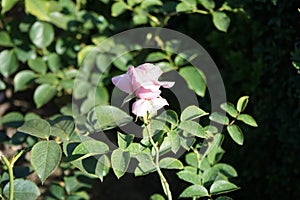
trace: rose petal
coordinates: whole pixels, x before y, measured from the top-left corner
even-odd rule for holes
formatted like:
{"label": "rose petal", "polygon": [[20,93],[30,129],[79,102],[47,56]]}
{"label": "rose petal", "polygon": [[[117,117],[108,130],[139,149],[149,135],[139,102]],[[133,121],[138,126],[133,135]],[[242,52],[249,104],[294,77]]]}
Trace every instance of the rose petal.
{"label": "rose petal", "polygon": [[127,74],[122,74],[124,75],[117,76],[112,78],[112,80],[113,84],[121,90],[127,93],[132,94],[133,92],[133,91],[131,83],[131,77]]}
{"label": "rose petal", "polygon": [[151,104],[149,100],[141,99],[140,99],[138,100],[137,101],[133,103],[132,107],[132,111],[136,116],[140,116],[142,117],[146,116],[148,110],[148,113],[151,109]]}
{"label": "rose petal", "polygon": [[150,63],[144,63],[146,64],[139,65],[136,69],[147,72],[147,74],[151,75],[151,79],[149,80],[158,80],[158,79],[162,74],[163,73],[161,69],[158,67]]}
{"label": "rose petal", "polygon": [[158,80],[159,76],[163,73],[162,72],[159,68],[152,64],[147,63],[142,65],[141,65],[134,69],[129,72],[132,79],[132,85],[134,90],[136,89],[142,85],[148,85],[155,84]]}
{"label": "rose petal", "polygon": [[170,88],[174,86],[175,82],[163,81],[159,82],[160,85],[165,88]]}
{"label": "rose petal", "polygon": [[159,97],[154,99],[149,100],[143,99],[139,99],[135,102],[134,103],[132,107],[132,111],[136,116],[140,116],[143,117],[147,115],[145,114],[149,113],[150,117],[152,115],[154,115],[158,112],[156,111],[160,109],[164,106],[167,105],[169,105],[167,101],[163,98]]}
{"label": "rose petal", "polygon": [[135,91],[135,93],[138,98],[147,99],[152,99],[156,98],[160,95],[161,91],[159,89],[159,85],[157,88],[145,89],[144,87],[140,87],[139,89]]}
{"label": "rose petal", "polygon": [[166,99],[160,97],[158,98],[157,98],[150,100],[152,105],[156,111],[160,109],[164,106],[169,105]]}

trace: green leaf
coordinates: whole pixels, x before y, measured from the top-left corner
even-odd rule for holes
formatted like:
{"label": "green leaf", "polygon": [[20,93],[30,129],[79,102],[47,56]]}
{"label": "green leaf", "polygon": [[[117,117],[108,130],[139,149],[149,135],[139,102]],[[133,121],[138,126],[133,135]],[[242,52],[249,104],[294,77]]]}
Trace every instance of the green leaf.
{"label": "green leaf", "polygon": [[89,82],[83,81],[76,81],[74,84],[73,89],[74,87],[73,93],[73,97],[76,99],[80,99],[86,97],[87,93],[91,90],[91,84]]}
{"label": "green leaf", "polygon": [[102,155],[98,160],[95,171],[95,174],[99,177],[102,182],[104,177],[104,176],[108,175],[110,168],[110,162],[109,158],[105,155]]}
{"label": "green leaf", "polygon": [[201,175],[200,175],[196,173],[192,173],[191,171],[184,170],[179,172],[178,171],[177,175],[179,178],[185,181],[196,185],[199,184],[200,186],[201,182],[201,178],[202,179]]}
{"label": "green leaf", "polygon": [[256,127],[258,126],[254,118],[251,116],[247,114],[241,114],[236,118],[241,121],[242,121],[247,124],[251,126]]}
{"label": "green leaf", "polygon": [[111,11],[111,15],[114,17],[117,17],[118,16],[124,12],[126,11],[128,6],[127,5],[124,1],[120,1],[115,3],[112,5]]}
{"label": "green leaf", "polygon": [[50,192],[52,196],[56,198],[59,199],[63,196],[65,196],[65,191],[63,186],[62,186],[58,183],[52,183],[49,187],[48,189],[47,187],[47,192]]}
{"label": "green leaf", "polygon": [[1,124],[4,128],[13,127],[17,127],[21,126],[24,120],[24,118],[22,114],[18,112],[10,112],[6,114],[0,119],[0,126]]}
{"label": "green leaf", "polygon": [[113,151],[111,157],[112,167],[114,172],[118,179],[124,175],[129,165],[130,159],[130,153],[121,149],[117,149]]}
{"label": "green leaf", "polygon": [[47,66],[45,62],[41,57],[38,57],[34,59],[29,59],[28,62],[29,67],[33,70],[37,72],[37,73],[44,74],[47,72]]}
{"label": "green leaf", "polygon": [[210,192],[212,195],[216,195],[229,192],[239,189],[240,188],[236,186],[236,185],[225,180],[218,180],[216,181],[212,184],[210,188]]}
{"label": "green leaf", "polygon": [[18,63],[17,58],[13,50],[2,50],[0,54],[0,64],[1,62],[0,69],[0,73],[5,77],[7,77],[12,74],[16,71],[18,67]]}
{"label": "green leaf", "polygon": [[14,46],[14,51],[16,55],[18,60],[24,63],[27,61],[27,60],[36,58],[37,54],[36,53],[33,49],[27,50],[21,48],[15,47]]}
{"label": "green leaf", "polygon": [[208,10],[214,9],[215,7],[215,2],[212,0],[198,0],[201,5],[204,5],[202,6]]}
{"label": "green leaf", "polygon": [[86,175],[92,178],[101,178],[96,175],[96,171],[95,171],[97,167],[98,161],[99,161],[97,157],[95,156],[88,156],[90,157],[86,157],[83,159],[77,159],[72,161],[71,164],[77,168]]}
{"label": "green leaf", "polygon": [[160,61],[166,59],[167,56],[163,53],[161,52],[153,52],[149,54],[146,59],[147,62],[155,62]]}
{"label": "green leaf", "polygon": [[134,15],[132,19],[134,24],[134,25],[138,25],[145,24],[148,22],[148,18],[146,14],[147,13],[142,12],[138,12],[138,13]]}
{"label": "green leaf", "polygon": [[178,123],[178,116],[176,112],[172,110],[167,110],[165,111],[159,115],[156,119],[160,120],[164,122],[166,121],[167,122],[173,125],[177,125]]}
{"label": "green leaf", "polygon": [[187,83],[189,88],[192,90],[198,95],[202,97],[206,96],[205,95],[206,87],[206,82],[204,73],[198,69],[194,67],[188,66],[190,67],[185,67],[180,69],[179,72],[180,75],[185,79]]}
{"label": "green leaf", "polygon": [[60,57],[56,54],[54,53],[52,53],[48,55],[48,63],[49,69],[53,72],[57,72],[60,68],[62,64],[61,63]]}
{"label": "green leaf", "polygon": [[172,65],[168,62],[161,62],[154,64],[161,69],[164,73],[171,71],[175,69],[173,65]]}
{"label": "green leaf", "polygon": [[69,116],[60,116],[53,120],[51,122],[51,135],[58,137],[65,140],[69,140],[70,135],[72,134],[75,128],[75,124],[73,118]]}
{"label": "green leaf", "polygon": [[233,177],[237,177],[238,175],[235,169],[231,166],[227,164],[223,163],[219,163],[215,165],[214,164],[213,168],[216,169],[227,177],[229,178]]}
{"label": "green leaf", "polygon": [[203,181],[204,185],[211,185],[217,178],[219,174],[219,171],[217,169],[213,168],[209,168],[205,170],[204,169],[203,176]]}
{"label": "green leaf", "polygon": [[[84,47],[78,52],[77,56],[77,60],[78,64],[84,64],[87,68],[89,71],[90,67],[89,63],[88,61],[85,61],[85,59],[89,54],[92,55],[91,53],[95,48],[95,46],[93,45],[88,45]],[[94,64],[94,60],[93,59],[92,64]],[[86,63],[87,62],[87,65]]]}
{"label": "green leaf", "polygon": [[0,82],[0,91],[3,90],[7,89],[6,88],[6,85],[1,79]]}
{"label": "green leaf", "polygon": [[176,12],[184,12],[192,10],[192,7],[182,2],[178,4],[177,4],[176,8]]}
{"label": "green leaf", "polygon": [[215,165],[217,163],[221,160],[223,155],[225,152],[222,148],[221,146],[215,145],[208,154],[207,157],[208,160],[211,165]]}
{"label": "green leaf", "polygon": [[176,153],[180,148],[181,144],[180,142],[180,138],[177,131],[170,131],[169,133],[168,131],[168,136],[170,139],[171,144],[171,148],[172,152]]}
{"label": "green leaf", "polygon": [[45,48],[51,44],[54,39],[54,30],[52,25],[48,23],[38,21],[34,23],[30,29],[29,34],[29,36],[32,42],[39,48]]}
{"label": "green leaf", "polygon": [[189,152],[191,153],[187,153],[185,157],[185,160],[187,164],[194,167],[198,167],[198,163],[197,156],[194,152]]}
{"label": "green leaf", "polygon": [[230,18],[226,15],[226,13],[218,11],[216,11],[212,13],[213,18],[213,22],[217,29],[224,32],[227,32],[227,30],[229,26],[230,22]]}
{"label": "green leaf", "polygon": [[1,4],[2,8],[1,14],[5,14],[7,11],[11,10],[11,8],[20,0],[2,0]]}
{"label": "green leaf", "polygon": [[208,148],[206,150],[205,155],[210,154],[212,150],[213,151],[215,150],[213,149],[220,147],[224,139],[224,135],[220,133],[215,133],[213,136],[209,137],[207,141],[208,141]]}
{"label": "green leaf", "polygon": [[27,88],[32,81],[36,78],[35,73],[29,70],[24,70],[17,73],[14,78],[14,92],[21,91]]}
{"label": "green leaf", "polygon": [[130,62],[133,58],[131,54],[127,53],[125,54],[120,56],[116,58],[113,62],[114,65],[119,69],[123,71],[126,71]]}
{"label": "green leaf", "polygon": [[139,163],[134,172],[135,176],[139,176],[148,174],[155,171],[156,169],[153,163],[153,159],[152,158],[149,154],[144,153],[141,153],[137,154],[136,158],[139,162]]}
{"label": "green leaf", "polygon": [[43,184],[47,178],[55,169],[59,164],[61,160],[62,152],[60,146],[54,141],[40,141],[34,145],[31,151],[31,163],[33,167],[37,173]]}
{"label": "green leaf", "polygon": [[97,121],[93,122],[95,123],[94,128],[102,130],[106,130],[125,125],[131,122],[132,118],[126,113],[120,109],[116,107],[105,105],[99,105],[94,108],[90,113],[90,118]]}
{"label": "green leaf", "polygon": [[47,9],[48,5],[48,3],[47,1],[39,0],[25,0],[25,6],[26,12],[31,14],[35,16],[40,20],[49,21],[50,19],[48,15]]}
{"label": "green leaf", "polygon": [[[60,28],[66,31],[74,29],[73,23],[72,25],[73,20],[76,20],[76,17],[74,15],[70,15],[70,12],[67,16],[67,14],[64,14],[58,11],[50,11],[51,13],[49,15],[50,19],[46,21],[52,22],[51,23]],[[52,4],[53,4],[53,1],[48,1]],[[51,7],[55,7],[55,3],[54,5]],[[54,2],[56,3],[55,0]]]}
{"label": "green leaf", "polygon": [[149,7],[154,6],[161,6],[163,5],[162,1],[158,0],[143,0],[141,3],[141,8],[146,9]]}
{"label": "green leaf", "polygon": [[194,50],[186,50],[182,52],[178,54],[177,54],[174,60],[175,65],[178,67],[179,67],[183,66],[187,64],[193,60],[194,60],[196,56],[197,58],[197,52],[196,54]]}
{"label": "green leaf", "polygon": [[230,115],[230,116],[235,117],[238,115],[238,112],[235,108],[233,104],[229,103],[222,103],[220,107]]}
{"label": "green leaf", "polygon": [[50,125],[46,120],[40,119],[33,119],[31,120],[25,121],[25,122],[22,126],[18,128],[18,131],[23,132],[36,137],[40,138],[45,139],[49,138],[51,132]]}
{"label": "green leaf", "polygon": [[177,55],[174,60],[175,65],[178,66],[183,66],[183,65],[187,64],[187,62],[182,56],[178,55]]}
{"label": "green leaf", "polygon": [[229,134],[231,137],[237,144],[242,145],[243,145],[244,137],[244,136],[241,130],[237,125],[233,124],[234,125],[227,126],[227,130],[229,133]]}
{"label": "green leaf", "polygon": [[134,6],[142,2],[144,0],[127,0],[128,5],[133,6]]}
{"label": "green leaf", "polygon": [[41,119],[41,116],[37,114],[32,112],[28,112],[28,114],[27,112],[24,118],[25,121],[28,121],[34,119]]}
{"label": "green leaf", "polygon": [[111,57],[105,54],[99,54],[98,56],[97,54],[96,60],[96,64],[98,69],[102,72],[104,72],[109,69],[110,64],[111,66],[112,59]]}
{"label": "green leaf", "polygon": [[249,96],[244,96],[240,98],[239,99],[237,103],[237,109],[239,112],[243,112],[245,109],[247,105],[249,100]]}
{"label": "green leaf", "polygon": [[191,105],[184,109],[184,110],[181,115],[180,120],[182,121],[193,120],[199,118],[203,116],[208,115],[209,114],[198,107],[194,105]]}
{"label": "green leaf", "polygon": [[199,197],[203,197],[208,196],[208,192],[206,188],[200,185],[193,185],[188,187],[180,194],[179,198],[186,198]]}
{"label": "green leaf", "polygon": [[43,74],[38,77],[35,81],[35,82],[39,84],[43,84],[58,85],[60,82],[57,76],[58,75],[56,75],[52,73],[46,73],[48,74]]}
{"label": "green leaf", "polygon": [[125,149],[133,142],[134,136],[134,135],[127,134],[123,134],[119,132],[118,133],[118,145],[121,149]]}
{"label": "green leaf", "polygon": [[[14,46],[13,42],[12,42],[10,37],[8,33],[4,31],[1,31],[0,34],[0,46],[7,47],[12,47]],[[2,2],[3,4],[3,1]]]}
{"label": "green leaf", "polygon": [[[15,181],[14,179],[14,200],[21,200],[28,199],[33,200],[37,199],[40,194],[41,194],[39,189],[35,183],[29,180],[16,179]],[[8,198],[9,196],[9,192],[10,186],[9,188],[9,183],[7,183],[4,188],[3,190],[3,194]]]}
{"label": "green leaf", "polygon": [[57,92],[55,87],[48,84],[43,84],[39,86],[35,89],[34,96],[33,96],[35,104],[36,104],[37,108],[39,108],[41,107],[50,101],[56,94],[56,92]]}
{"label": "green leaf", "polygon": [[187,137],[184,136],[180,137],[181,146],[187,150],[191,149],[190,148],[196,140],[195,139],[194,137]]}
{"label": "green leaf", "polygon": [[203,181],[205,185],[209,185],[213,183],[214,181],[219,180],[228,180],[228,178],[237,177],[237,173],[235,169],[231,166],[227,164],[223,163],[219,163],[204,171],[203,176]]}
{"label": "green leaf", "polygon": [[129,151],[132,157],[136,156],[137,153],[138,155],[141,151],[141,144],[137,143],[132,143],[125,149],[128,151]]}
{"label": "green leaf", "polygon": [[159,194],[154,194],[150,196],[150,200],[165,200],[163,196]]}
{"label": "green leaf", "polygon": [[82,142],[77,146],[76,147],[72,153],[72,155],[79,156],[84,156],[79,159],[82,159],[90,156],[108,153],[109,149],[108,145],[103,142],[92,139],[90,140],[84,141]]}
{"label": "green leaf", "polygon": [[179,124],[178,128],[193,135],[197,137],[204,138],[206,138],[206,136],[202,126],[198,123],[193,121],[183,121]]}
{"label": "green leaf", "polygon": [[229,124],[229,118],[226,116],[216,112],[215,112],[213,113],[209,116],[209,118],[210,120],[216,122],[220,124],[227,125]]}
{"label": "green leaf", "polygon": [[160,168],[165,169],[183,169],[183,165],[178,159],[170,157],[168,157],[161,159],[159,162],[159,164]]}
{"label": "green leaf", "polygon": [[181,0],[183,1],[176,6],[176,11],[179,12],[191,11],[192,10],[195,8],[196,8],[196,0]]}
{"label": "green leaf", "polygon": [[106,88],[103,86],[98,86],[97,88],[89,93],[88,94],[88,98],[89,98],[93,97],[95,100],[95,104],[98,105],[106,104],[108,103],[110,98],[107,88]]}

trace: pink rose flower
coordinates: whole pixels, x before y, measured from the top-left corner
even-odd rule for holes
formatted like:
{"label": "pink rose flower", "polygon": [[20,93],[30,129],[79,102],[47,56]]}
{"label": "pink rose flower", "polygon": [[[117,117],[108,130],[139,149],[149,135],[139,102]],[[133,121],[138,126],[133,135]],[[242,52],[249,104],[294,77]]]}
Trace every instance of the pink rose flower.
{"label": "pink rose flower", "polygon": [[151,116],[156,115],[157,111],[158,110],[162,108],[163,106],[168,105],[169,105],[166,99],[160,97],[149,100],[143,99],[139,99],[135,102],[134,103],[132,107],[132,111],[136,116],[140,116],[142,117],[147,115],[147,113]]}
{"label": "pink rose flower", "polygon": [[[129,96],[134,95],[138,97],[138,100],[133,104],[132,108],[132,112],[137,116],[146,117],[147,113],[151,116],[155,114],[159,109],[168,104],[165,98],[160,97],[161,92],[159,87],[169,88],[173,86],[175,82],[162,81],[158,81],[159,78],[163,73],[160,68],[154,65],[149,63],[145,63],[135,68],[132,66],[129,67],[127,73],[125,74],[114,77],[112,79],[113,84],[121,90],[129,94]],[[128,98],[125,99],[128,100]]]}
{"label": "pink rose flower", "polygon": [[136,68],[132,66],[129,67],[127,73],[116,77],[113,77],[112,80],[113,84],[115,85],[121,90],[129,94],[134,94],[139,98],[148,99],[152,99],[157,97],[160,95],[161,91],[159,90],[160,86],[164,87],[165,88],[169,88],[173,86],[175,82],[162,82],[157,80],[161,76],[162,72],[160,68],[155,66],[155,65],[148,63],[144,63],[146,64],[141,65]]}

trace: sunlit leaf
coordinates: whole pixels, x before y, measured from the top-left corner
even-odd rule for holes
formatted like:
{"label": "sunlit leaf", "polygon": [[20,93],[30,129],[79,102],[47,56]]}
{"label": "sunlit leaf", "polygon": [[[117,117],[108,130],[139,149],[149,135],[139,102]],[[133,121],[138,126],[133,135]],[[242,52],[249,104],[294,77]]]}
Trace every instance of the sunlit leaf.
{"label": "sunlit leaf", "polygon": [[20,91],[26,89],[29,85],[36,77],[36,76],[34,72],[29,70],[24,70],[17,73],[14,78],[14,88],[15,92]]}
{"label": "sunlit leaf", "polygon": [[243,112],[247,105],[249,100],[249,96],[244,96],[240,98],[239,99],[237,103],[237,109],[239,112]]}
{"label": "sunlit leaf", "polygon": [[130,153],[121,149],[117,149],[112,152],[111,161],[112,167],[114,172],[118,179],[124,175],[127,170],[130,160]]}
{"label": "sunlit leaf", "polygon": [[39,86],[38,86],[35,91],[33,96],[35,104],[36,104],[37,108],[39,108],[46,104],[47,103],[55,96],[57,91],[55,87],[48,84],[43,84]]}
{"label": "sunlit leaf", "polygon": [[205,95],[206,87],[206,79],[204,73],[198,69],[194,67],[184,67],[179,70],[179,74],[185,79],[187,83],[189,88],[192,90],[198,95],[202,97],[206,96]]}
{"label": "sunlit leaf", "polygon": [[210,193],[214,195],[225,193],[239,189],[240,188],[236,186],[236,185],[225,180],[219,180],[215,181],[211,186],[210,189]]}
{"label": "sunlit leaf", "polygon": [[228,28],[230,23],[230,19],[226,14],[226,13],[218,11],[216,11],[212,13],[213,18],[213,22],[217,29],[221,31],[226,32]]}
{"label": "sunlit leaf", "polygon": [[31,120],[25,121],[25,122],[22,126],[18,128],[18,131],[29,134],[30,135],[41,138],[45,139],[49,137],[51,132],[50,125],[46,120],[40,119],[33,119]]}
{"label": "sunlit leaf", "polygon": [[0,73],[5,77],[7,77],[12,74],[16,71],[18,67],[18,63],[17,58],[13,50],[4,50],[0,52]]}
{"label": "sunlit leaf", "polygon": [[200,185],[193,185],[188,187],[180,194],[179,198],[186,198],[199,197],[203,197],[208,196],[208,192],[206,188]]}
{"label": "sunlit leaf", "polygon": [[231,137],[237,144],[242,145],[243,145],[244,140],[244,136],[241,130],[237,125],[233,124],[234,125],[227,126],[227,130],[229,133],[229,134]]}
{"label": "sunlit leaf", "polygon": [[34,145],[31,151],[31,163],[38,175],[42,182],[43,183],[47,178],[56,168],[59,164],[61,159],[62,153],[60,146],[54,141],[40,141]]}
{"label": "sunlit leaf", "polygon": [[29,34],[31,41],[39,48],[44,48],[50,45],[54,39],[54,30],[52,25],[48,23],[44,22],[40,22],[38,21],[34,23],[30,29]]}
{"label": "sunlit leaf", "polygon": [[[39,189],[35,183],[29,180],[16,179],[15,181],[14,179],[14,200],[21,200],[28,199],[33,200],[37,199],[40,194],[41,194]],[[4,187],[3,192],[4,194],[8,199],[9,195],[9,191],[10,187],[8,182]]]}
{"label": "sunlit leaf", "polygon": [[241,114],[236,118],[241,121],[242,121],[247,124],[251,126],[256,127],[258,126],[254,118],[251,116],[247,114]]}
{"label": "sunlit leaf", "polygon": [[208,115],[208,113],[204,111],[200,108],[194,105],[192,105],[185,108],[180,117],[180,119],[181,121],[192,120],[196,119],[203,116]]}

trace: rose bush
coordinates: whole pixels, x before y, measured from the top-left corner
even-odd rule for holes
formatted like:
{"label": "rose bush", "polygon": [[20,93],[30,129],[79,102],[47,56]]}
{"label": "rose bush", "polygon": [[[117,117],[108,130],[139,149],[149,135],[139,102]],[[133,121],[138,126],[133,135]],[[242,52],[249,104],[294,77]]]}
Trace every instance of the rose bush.
{"label": "rose bush", "polygon": [[[121,176],[129,162],[152,163],[152,158],[156,159],[155,146],[161,150],[158,165],[163,171],[176,168],[179,179],[175,182],[169,180],[174,199],[184,192],[181,197],[199,198],[202,194],[205,198],[216,198],[223,193],[237,189],[231,182],[238,183],[244,189],[229,195],[244,198],[296,198],[298,189],[291,184],[296,182],[298,171],[294,170],[298,154],[297,125],[298,80],[293,74],[296,69],[280,67],[290,65],[289,54],[293,50],[292,59],[297,69],[297,42],[295,13],[299,14],[293,2],[267,1],[245,1],[241,2],[223,1],[133,1],[41,1],[37,0],[9,1],[1,0],[0,45],[0,88],[1,92],[0,135],[2,158],[0,177],[0,193],[3,198],[9,198],[12,190],[16,199],[34,199],[39,195],[46,199],[86,199],[93,198],[87,194],[93,183],[97,191],[102,191],[96,179],[105,180],[111,166],[117,177]],[[99,56],[95,64],[98,70],[82,73],[83,80],[73,92],[73,84],[81,63],[89,50],[95,48],[103,40],[120,31],[143,25],[174,28],[194,37],[213,53],[215,61],[221,67],[227,87],[228,95],[231,100],[245,94],[253,95],[251,106],[240,112],[235,104],[221,104],[222,109],[226,110],[227,116],[221,116],[213,112],[208,118],[209,105],[205,91],[205,78],[202,73],[189,66],[187,57],[170,53],[174,50],[174,42],[160,43],[162,48],[153,52],[131,52],[114,60],[110,58],[119,52],[110,50],[104,57]],[[121,131],[117,126],[126,124],[132,117],[115,107],[109,106],[112,85],[110,80],[114,76],[125,73],[128,65],[137,65],[145,62],[154,63],[164,71],[178,70],[189,86],[199,97],[203,110],[197,107],[189,107],[183,112],[178,111],[176,103],[159,91],[162,83],[149,81],[149,86],[141,87],[138,93],[129,88],[127,93],[138,97],[132,108],[134,115],[144,116],[146,112],[159,114],[151,121],[150,132],[153,136],[154,146],[149,139],[143,126],[143,139],[134,137]],[[247,134],[245,140],[249,142],[241,149],[237,149],[226,137],[231,137],[240,145],[244,140],[242,131],[252,132],[240,123],[238,128],[235,123],[243,122],[256,127],[254,120],[243,112],[255,112],[261,124],[260,129],[255,130],[256,134]],[[115,136],[117,147],[113,148],[108,147],[100,141],[94,141],[88,136],[100,131]],[[81,104],[75,110],[85,121],[74,124],[70,109],[70,96],[75,96]],[[219,147],[213,147],[205,156],[198,153],[203,139],[211,140],[212,133],[217,136],[213,143]],[[163,157],[168,148],[174,153],[180,147],[189,151],[177,162]],[[237,175],[235,170],[221,159],[224,151],[221,147],[224,136],[228,156],[225,161],[240,169],[240,179],[233,179]],[[152,164],[146,166],[141,164],[134,174],[141,175],[153,172]],[[210,127],[205,122],[209,120],[225,124],[227,132]],[[242,98],[238,107],[241,108],[248,98]],[[188,188],[172,189],[172,185],[181,185]],[[189,140],[191,135],[196,137],[194,144]],[[92,86],[96,86],[96,93],[89,90]],[[160,195],[154,195],[152,199],[162,199]],[[43,183],[43,185],[35,178],[36,173]],[[161,120],[168,118],[167,123],[161,124]],[[287,37],[291,40],[291,44],[285,41]],[[147,189],[154,193],[162,191]],[[286,112],[290,108],[296,113]],[[162,112],[162,104],[167,111]],[[117,192],[110,194],[111,199]],[[260,191],[254,195],[253,190]],[[169,166],[165,163],[176,163]],[[143,150],[145,154],[137,154]],[[203,30],[199,32],[200,25]]]}

